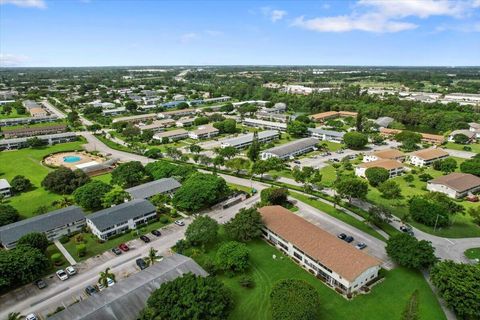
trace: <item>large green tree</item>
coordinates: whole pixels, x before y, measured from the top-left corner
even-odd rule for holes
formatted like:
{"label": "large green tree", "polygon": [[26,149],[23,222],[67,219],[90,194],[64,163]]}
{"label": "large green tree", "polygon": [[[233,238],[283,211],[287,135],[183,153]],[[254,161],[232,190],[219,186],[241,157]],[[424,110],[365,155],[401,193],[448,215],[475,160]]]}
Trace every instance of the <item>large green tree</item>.
{"label": "large green tree", "polygon": [[112,171],[112,183],[117,184],[125,188],[129,188],[140,184],[146,180],[147,177],[144,166],[138,161],[132,161],[130,162],[122,163]]}
{"label": "large green tree", "polygon": [[105,196],[112,188],[111,186],[101,181],[97,180],[94,180],[81,187],[76,190],[73,195],[76,203],[82,207],[87,210],[97,210],[103,208],[103,201]]}
{"label": "large green tree", "polygon": [[453,309],[460,319],[480,319],[480,265],[459,264],[452,261],[443,261],[436,264],[432,269],[430,273],[430,277],[432,281],[449,307]]}
{"label": "large green tree", "polygon": [[11,205],[5,204],[0,204],[0,227],[18,221],[20,218],[18,211],[13,207]]}
{"label": "large green tree", "polygon": [[316,320],[321,318],[320,311],[319,312],[321,300],[317,291],[312,285],[302,280],[294,279],[285,279],[276,283],[273,287],[270,294],[271,308],[271,315],[273,320]]}
{"label": "large green tree", "polygon": [[178,165],[172,163],[164,160],[160,160],[155,162],[147,164],[145,168],[146,173],[154,180],[165,178],[173,177],[181,181],[185,179],[195,172],[192,166],[178,164]]}
{"label": "large green tree", "polygon": [[174,206],[181,211],[194,212],[213,205],[226,198],[230,191],[224,179],[215,175],[211,174],[196,173],[188,178],[176,192],[172,200]]}
{"label": "large green tree", "polygon": [[474,159],[470,159],[466,160],[460,164],[460,168],[461,172],[465,173],[469,173],[480,177],[480,158],[472,158]]}
{"label": "large green tree", "polygon": [[82,170],[78,169],[74,171],[64,167],[61,167],[49,173],[48,173],[41,183],[41,184],[45,189],[58,194],[70,194],[74,191],[79,187],[85,184],[91,180]]}
{"label": "large green tree", "polygon": [[194,245],[205,245],[213,242],[217,239],[219,226],[217,221],[208,216],[197,216],[190,225],[189,224],[185,233],[186,240],[190,243]]}
{"label": "large green tree", "polygon": [[368,192],[368,184],[364,181],[358,178],[349,176],[344,176],[346,177],[342,177],[335,182],[334,187],[335,191],[342,197],[347,197],[350,202],[353,198],[357,198],[364,199]]}
{"label": "large green tree", "polygon": [[391,236],[387,241],[386,252],[395,262],[402,266],[417,269],[431,267],[436,261],[435,250],[429,241],[421,240],[417,240],[416,238],[405,233],[402,233]]}
{"label": "large green tree", "polygon": [[414,221],[419,222],[431,227],[441,227],[446,226],[450,224],[450,220],[449,213],[446,208],[441,205],[435,201],[427,199],[426,197],[416,196],[409,201],[409,211],[410,215]]}
{"label": "large green tree", "polygon": [[308,125],[303,122],[295,120],[288,122],[287,129],[287,133],[294,137],[303,137],[307,135],[308,131]]}
{"label": "large green tree", "polygon": [[371,186],[376,187],[380,185],[382,183],[388,180],[390,175],[388,170],[384,168],[378,167],[371,167],[366,169],[365,174],[365,175]]}
{"label": "large green tree", "polygon": [[166,282],[161,285],[159,289],[155,290],[147,300],[146,308],[142,312],[140,316],[140,320],[157,320],[161,319],[180,320],[202,319],[221,320],[227,319],[233,306],[233,300],[230,291],[226,288],[222,282],[213,277],[202,277],[191,274],[187,274],[170,281]]}
{"label": "large green tree", "polygon": [[243,243],[235,241],[229,241],[222,244],[217,251],[216,256],[216,264],[219,269],[228,272],[242,272],[246,270],[248,266],[249,256],[249,251],[246,245]]}
{"label": "large green tree", "polygon": [[348,148],[355,150],[359,150],[364,148],[368,142],[368,138],[365,134],[358,132],[353,131],[351,132],[345,133],[343,139]]}
{"label": "large green tree", "polygon": [[32,188],[32,184],[31,181],[24,176],[22,175],[16,175],[10,182],[11,187],[13,192],[18,194],[27,191],[31,188]]}
{"label": "large green tree", "polygon": [[256,238],[260,237],[262,233],[263,222],[260,214],[256,208],[242,208],[224,227],[227,234],[233,239],[239,241],[246,242]]}
{"label": "large green tree", "polygon": [[287,204],[289,191],[285,188],[276,187],[272,186],[273,187],[266,188],[262,190],[260,194],[262,203],[266,205],[282,205]]}
{"label": "large green tree", "polygon": [[37,249],[44,253],[45,253],[49,245],[49,242],[45,234],[43,233],[36,232],[32,232],[24,235],[17,241],[17,245],[27,245]]}

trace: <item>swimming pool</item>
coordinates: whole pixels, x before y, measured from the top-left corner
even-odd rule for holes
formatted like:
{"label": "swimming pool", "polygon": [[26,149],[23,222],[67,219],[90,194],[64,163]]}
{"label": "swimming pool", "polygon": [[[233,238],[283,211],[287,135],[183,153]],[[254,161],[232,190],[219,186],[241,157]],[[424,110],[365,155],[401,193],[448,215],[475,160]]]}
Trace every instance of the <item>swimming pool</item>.
{"label": "swimming pool", "polygon": [[77,156],[66,156],[62,158],[65,163],[72,163],[77,162],[81,160],[81,157]]}

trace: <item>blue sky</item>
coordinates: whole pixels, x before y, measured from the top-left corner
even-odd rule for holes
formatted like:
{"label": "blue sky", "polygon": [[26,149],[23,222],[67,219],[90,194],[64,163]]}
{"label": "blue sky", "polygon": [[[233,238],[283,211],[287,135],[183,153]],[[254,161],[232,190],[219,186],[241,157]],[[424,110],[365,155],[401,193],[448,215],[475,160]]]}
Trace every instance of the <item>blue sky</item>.
{"label": "blue sky", "polygon": [[419,0],[394,1],[384,0],[326,1],[172,1],[56,0],[0,0],[0,66],[101,66],[124,65],[302,65],[436,65],[456,66],[463,65],[480,65],[480,0],[451,1]]}

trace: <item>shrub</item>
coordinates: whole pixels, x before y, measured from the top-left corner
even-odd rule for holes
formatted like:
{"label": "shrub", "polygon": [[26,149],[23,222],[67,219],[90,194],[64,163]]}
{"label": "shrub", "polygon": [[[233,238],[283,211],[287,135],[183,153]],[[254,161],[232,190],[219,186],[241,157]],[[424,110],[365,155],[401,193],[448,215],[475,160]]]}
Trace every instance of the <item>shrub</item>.
{"label": "shrub", "polygon": [[77,244],[76,247],[77,254],[80,258],[81,257],[85,256],[86,252],[86,245],[82,243],[81,244]]}
{"label": "shrub", "polygon": [[252,277],[248,275],[244,275],[239,279],[239,283],[242,287],[247,288],[253,288],[255,285],[255,283]]}
{"label": "shrub", "polygon": [[168,217],[164,215],[161,215],[159,219],[159,221],[163,224],[167,224],[169,221]]}
{"label": "shrub", "polygon": [[59,240],[60,242],[60,243],[64,244],[69,242],[70,238],[68,236],[64,235],[62,236],[61,236]]}
{"label": "shrub", "polygon": [[59,253],[55,253],[51,255],[51,261],[52,261],[54,265],[61,265],[62,261],[62,255]]}

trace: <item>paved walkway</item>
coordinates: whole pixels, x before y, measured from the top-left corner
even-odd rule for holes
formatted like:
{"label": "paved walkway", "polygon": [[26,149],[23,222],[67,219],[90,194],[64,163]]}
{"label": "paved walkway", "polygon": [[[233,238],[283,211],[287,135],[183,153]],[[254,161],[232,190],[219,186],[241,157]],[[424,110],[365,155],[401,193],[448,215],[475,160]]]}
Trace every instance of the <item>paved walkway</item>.
{"label": "paved walkway", "polygon": [[455,314],[451,309],[447,307],[446,303],[440,296],[437,289],[433,284],[430,279],[430,277],[428,271],[422,271],[423,276],[433,292],[434,292],[437,299],[447,319],[448,320],[456,320],[457,318]]}
{"label": "paved walkway", "polygon": [[75,260],[66,249],[60,242],[59,240],[55,240],[54,243],[55,245],[60,251],[70,264],[71,265],[76,265],[77,263]]}

